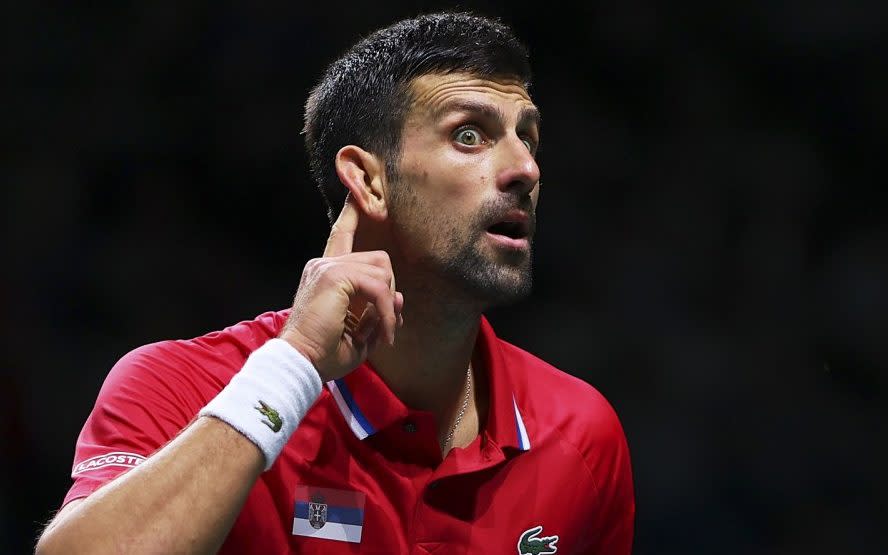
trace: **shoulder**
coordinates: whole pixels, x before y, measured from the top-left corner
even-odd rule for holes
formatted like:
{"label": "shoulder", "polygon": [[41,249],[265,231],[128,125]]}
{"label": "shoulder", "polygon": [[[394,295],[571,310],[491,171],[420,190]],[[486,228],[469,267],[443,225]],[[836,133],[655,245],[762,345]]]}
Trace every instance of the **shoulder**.
{"label": "shoulder", "polygon": [[500,348],[510,373],[518,405],[532,422],[536,435],[556,434],[575,447],[585,456],[615,449],[624,450],[626,441],[622,426],[615,410],[602,393],[590,384],[557,368],[536,356],[503,340],[499,340]]}
{"label": "shoulder", "polygon": [[124,355],[109,372],[77,440],[72,475],[75,481],[65,501],[89,495],[99,487],[145,459],[180,432],[209,400],[216,396],[239,370],[247,356],[269,338],[275,336],[285,317],[278,313],[266,313],[252,320],[192,339],[160,341],[139,347]]}
{"label": "shoulder", "polygon": [[584,474],[591,482],[594,493],[585,497],[583,518],[587,528],[588,551],[598,553],[631,553],[635,513],[634,486],[629,449],[623,429],[614,409],[601,393],[591,385],[558,369],[526,351],[503,342],[501,350],[510,362],[517,404],[528,413],[531,449],[554,463],[547,468],[563,468],[569,487],[583,488],[581,478]]}
{"label": "shoulder", "polygon": [[146,390],[176,396],[189,395],[198,397],[192,400],[197,403],[209,401],[237,373],[251,352],[276,335],[285,318],[285,313],[267,312],[252,320],[240,322],[231,326],[195,338],[182,340],[165,340],[140,346],[125,354],[113,367],[105,380],[100,397],[111,392],[118,394],[132,391],[137,394]]}

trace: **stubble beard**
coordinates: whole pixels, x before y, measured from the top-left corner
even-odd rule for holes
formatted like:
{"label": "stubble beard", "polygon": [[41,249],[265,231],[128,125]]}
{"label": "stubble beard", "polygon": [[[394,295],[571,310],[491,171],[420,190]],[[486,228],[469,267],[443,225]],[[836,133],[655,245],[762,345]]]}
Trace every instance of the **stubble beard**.
{"label": "stubble beard", "polygon": [[[485,204],[468,225],[456,218],[445,215],[422,202],[405,182],[394,186],[396,192],[390,200],[390,215],[401,233],[409,234],[407,241],[414,237],[422,237],[427,251],[411,261],[411,272],[422,279],[421,287],[438,289],[429,293],[462,297],[470,303],[480,305],[482,309],[514,303],[528,296],[532,288],[532,246],[528,251],[496,249],[487,243],[485,222],[514,206],[513,202],[504,207],[502,201]],[[530,208],[531,217],[535,216]]]}
{"label": "stubble beard", "polygon": [[486,307],[511,304],[528,296],[532,288],[532,252],[508,251],[494,260],[490,255],[482,252],[482,243],[486,240],[483,236],[486,231],[482,231],[467,241],[451,238],[452,246],[447,255],[440,257],[439,263],[442,274],[449,277],[455,283],[460,285],[464,293],[481,303]]}

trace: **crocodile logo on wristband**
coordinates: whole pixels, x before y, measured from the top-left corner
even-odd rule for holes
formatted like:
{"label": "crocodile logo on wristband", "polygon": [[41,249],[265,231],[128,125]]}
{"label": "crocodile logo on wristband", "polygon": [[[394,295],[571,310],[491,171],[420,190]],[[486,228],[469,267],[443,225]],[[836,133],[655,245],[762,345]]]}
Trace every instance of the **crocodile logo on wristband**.
{"label": "crocodile logo on wristband", "polygon": [[263,423],[276,433],[280,431],[283,423],[282,419],[277,411],[273,408],[269,406],[263,401],[259,400],[259,406],[253,407],[268,419],[263,421]]}

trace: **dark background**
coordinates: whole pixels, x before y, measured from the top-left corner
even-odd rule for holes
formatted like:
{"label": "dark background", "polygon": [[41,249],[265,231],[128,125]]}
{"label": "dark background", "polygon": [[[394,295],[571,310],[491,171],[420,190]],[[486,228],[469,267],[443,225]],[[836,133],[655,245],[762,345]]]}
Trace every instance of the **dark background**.
{"label": "dark background", "polygon": [[[888,361],[888,228],[883,197],[888,87],[884,63],[888,18],[882,2],[781,1],[671,2],[620,0],[557,8],[558,2],[462,5],[510,21],[533,51],[535,98],[544,115],[541,161],[543,176],[534,295],[527,302],[491,314],[500,335],[594,384],[612,401],[622,418],[633,455],[638,504],[636,554],[820,554],[888,552],[885,408]],[[308,180],[300,130],[304,98],[326,64],[361,36],[402,17],[442,6],[433,2],[351,3],[120,3],[101,8],[18,1],[2,7],[2,257],[0,313],[4,363],[0,381],[0,488],[0,553],[25,552],[68,488],[74,441],[107,371],[127,350],[149,341],[194,336],[290,303],[305,261],[321,252],[328,228],[319,195]]]}

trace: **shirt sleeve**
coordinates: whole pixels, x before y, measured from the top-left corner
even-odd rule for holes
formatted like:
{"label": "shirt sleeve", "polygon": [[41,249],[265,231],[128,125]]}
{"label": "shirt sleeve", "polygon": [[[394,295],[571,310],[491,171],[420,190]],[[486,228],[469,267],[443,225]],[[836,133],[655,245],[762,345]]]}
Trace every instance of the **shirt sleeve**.
{"label": "shirt sleeve", "polygon": [[602,555],[631,555],[634,536],[635,512],[634,486],[628,445],[625,434],[617,416],[612,407],[605,400],[600,406],[594,429],[596,439],[585,453],[586,459],[599,491],[596,514],[598,515],[591,553]]}
{"label": "shirt sleeve", "polygon": [[619,432],[614,438],[614,449],[612,453],[610,470],[599,484],[604,502],[603,522],[600,528],[601,533],[598,546],[594,553],[616,555],[631,555],[634,535],[635,509],[634,487],[627,440],[618,422]]}
{"label": "shirt sleeve", "polygon": [[112,368],[101,389],[94,407],[83,427],[76,444],[72,474],[73,484],[64,499],[63,506],[72,500],[88,496],[103,485],[140,464],[184,429],[200,410],[224,385],[220,380],[206,380],[206,376],[195,371],[194,365],[175,342],[162,342],[141,347],[127,354]]}

